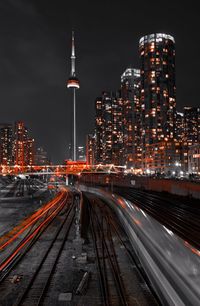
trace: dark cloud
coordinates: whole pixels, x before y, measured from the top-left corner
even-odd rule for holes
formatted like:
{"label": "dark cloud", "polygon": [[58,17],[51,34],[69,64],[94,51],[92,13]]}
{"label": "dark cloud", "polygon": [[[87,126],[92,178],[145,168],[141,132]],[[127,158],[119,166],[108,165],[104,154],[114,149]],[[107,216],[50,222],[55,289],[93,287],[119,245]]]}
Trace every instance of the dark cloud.
{"label": "dark cloud", "polygon": [[94,99],[104,90],[114,90],[118,88],[120,83],[120,75],[127,66],[139,67],[138,42],[141,36],[153,32],[166,32],[172,34],[176,39],[177,87],[177,106],[180,111],[184,105],[199,105],[197,93],[198,89],[199,54],[200,45],[198,37],[198,10],[195,6],[193,0],[188,7],[178,1],[168,1],[164,3],[157,1],[82,1],[73,1],[31,0],[0,0],[0,98],[1,104],[0,121],[24,120],[39,144],[46,148],[55,162],[61,161],[65,158],[66,148],[70,140],[71,110],[71,96],[65,87],[65,82],[70,72],[70,44],[71,28],[76,30],[77,72],[82,86],[78,94],[78,144],[84,144],[86,134],[92,130],[94,121]]}

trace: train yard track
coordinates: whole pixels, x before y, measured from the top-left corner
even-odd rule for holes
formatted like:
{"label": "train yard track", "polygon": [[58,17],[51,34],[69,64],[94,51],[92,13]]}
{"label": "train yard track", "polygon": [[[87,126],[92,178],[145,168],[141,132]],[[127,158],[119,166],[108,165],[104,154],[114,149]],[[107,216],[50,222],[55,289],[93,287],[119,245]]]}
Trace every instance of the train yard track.
{"label": "train yard track", "polygon": [[187,242],[200,250],[200,238],[199,240],[200,225],[199,221],[200,217],[200,206],[198,205],[196,200],[192,201],[191,199],[174,197],[167,195],[142,191],[131,188],[116,188],[115,191],[118,194],[126,198],[153,217],[162,224],[175,233],[183,239],[187,246]]}
{"label": "train yard track", "polygon": [[15,182],[13,185],[12,185],[10,189],[5,195],[6,198],[13,197],[17,189],[20,188],[20,181]]}
{"label": "train yard track", "polygon": [[[136,304],[145,305],[145,299],[149,300],[146,305],[158,305],[159,303],[157,298],[153,291],[145,274],[141,267],[139,262],[135,257],[135,255],[126,237],[112,212],[106,204],[102,200],[87,193],[85,196],[89,206],[90,218],[90,224],[93,240],[97,263],[97,267],[99,278],[99,282],[102,300],[102,305],[132,305]],[[123,265],[124,259],[129,266],[134,266],[134,271],[127,272],[127,267]],[[145,298],[141,296],[141,293],[138,293],[132,285],[133,283],[144,293]]]}
{"label": "train yard track", "polygon": [[30,195],[34,194],[39,188],[43,186],[44,185],[40,182],[36,182],[34,179],[30,179],[28,180],[18,180],[12,184],[12,185],[9,190],[5,195],[5,198],[11,198],[16,196],[17,197],[22,197],[26,195],[24,194]]}
{"label": "train yard track", "polygon": [[[67,239],[69,231],[73,222],[75,215],[75,206],[71,198],[69,202],[69,200],[67,192],[63,192],[63,196],[59,198],[57,205],[53,206],[42,215],[42,219],[39,219],[32,223],[25,233],[23,237],[0,264],[0,294],[2,297],[0,300],[0,305],[42,305],[48,292],[50,284],[55,272],[57,264],[61,255]],[[25,278],[21,280],[16,291],[12,289],[9,294],[10,277],[19,270],[18,267],[28,260],[29,253],[41,245],[41,240],[45,234],[49,237],[47,234],[47,229],[55,223],[59,221],[58,226],[54,226],[54,231],[49,242],[47,240],[47,244],[37,260],[36,264],[32,266],[28,274]],[[4,244],[5,248],[9,246]],[[28,272],[24,271],[25,275]],[[4,295],[6,291],[8,293]]]}

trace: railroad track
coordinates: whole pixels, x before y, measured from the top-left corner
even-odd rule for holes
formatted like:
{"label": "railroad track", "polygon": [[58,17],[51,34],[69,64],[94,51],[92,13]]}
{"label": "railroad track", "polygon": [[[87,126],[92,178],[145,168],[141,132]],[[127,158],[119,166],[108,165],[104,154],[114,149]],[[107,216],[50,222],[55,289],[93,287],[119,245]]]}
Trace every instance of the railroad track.
{"label": "railroad track", "polygon": [[[39,264],[36,270],[32,276],[29,280],[26,287],[21,295],[17,299],[13,306],[31,305],[35,306],[38,305],[42,305],[49,288],[51,280],[53,276],[58,262],[62,252],[67,239],[68,234],[75,216],[75,212],[73,207],[71,207],[66,216],[64,220],[57,231],[55,236],[50,245],[46,251]],[[57,244],[59,240],[59,245]]]}
{"label": "railroad track", "polygon": [[21,197],[24,196],[25,192],[25,187],[27,190],[28,195],[32,194],[38,190],[40,186],[41,187],[44,187],[44,185],[40,183],[35,181],[36,180],[30,179],[32,180],[20,180],[16,181],[7,193],[6,192],[5,198],[9,198],[12,197],[17,196]]}
{"label": "railroad track", "polygon": [[18,187],[20,183],[18,180],[17,183],[16,181],[7,193],[6,192],[5,198],[12,197],[13,197],[16,191],[16,190]]}
{"label": "railroad track", "polygon": [[183,239],[194,246],[200,249],[200,238],[199,240],[200,225],[199,221],[200,217],[200,207],[194,205],[187,199],[180,202],[176,197],[174,201],[170,198],[157,195],[146,192],[135,190],[120,189],[117,193],[122,196],[126,198],[153,217],[158,221],[171,230]]}
{"label": "railroad track", "polygon": [[149,282],[143,270],[139,267],[140,263],[136,261],[132,251],[126,240],[122,234],[122,228],[119,228],[113,215],[107,205],[101,200],[96,198],[92,200],[87,194],[90,210],[90,222],[97,262],[97,266],[99,278],[100,289],[102,297],[102,301],[103,305],[133,305],[131,301],[135,298],[126,290],[127,281],[125,277],[123,268],[121,268],[117,253],[120,244],[123,249],[126,257],[137,269],[137,274],[140,280],[140,284],[143,283],[143,289],[146,288],[146,295],[148,296],[148,300],[151,305],[160,305],[154,292],[149,289]]}
{"label": "railroad track", "polygon": [[[47,229],[52,222],[60,213],[65,214],[65,216],[60,224],[53,237],[48,247],[39,259],[34,273],[30,273],[30,277],[26,278],[26,283],[23,282],[23,288],[19,289],[17,296],[13,297],[13,301],[11,305],[42,305],[44,299],[48,291],[48,288],[55,271],[57,264],[65,244],[72,223],[75,215],[75,208],[73,204],[66,206],[67,197],[64,197],[56,211],[48,211],[44,216],[43,222],[49,221],[43,224],[44,226],[40,227],[41,223],[40,225],[31,227],[26,235],[17,247],[18,248],[23,245],[26,240],[30,238],[33,232],[36,234],[31,239],[26,249],[19,253],[12,259],[8,262],[8,258],[0,265],[1,271],[0,288],[6,289],[7,280],[11,272],[22,260],[25,255],[26,255],[39,239],[39,238]],[[63,210],[64,206],[66,208]],[[13,252],[17,251],[15,249]]]}

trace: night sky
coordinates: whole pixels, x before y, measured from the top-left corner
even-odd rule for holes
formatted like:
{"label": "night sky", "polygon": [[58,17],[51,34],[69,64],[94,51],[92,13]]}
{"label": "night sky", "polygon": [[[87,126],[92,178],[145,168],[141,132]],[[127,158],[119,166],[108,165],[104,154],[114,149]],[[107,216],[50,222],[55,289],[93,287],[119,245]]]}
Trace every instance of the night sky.
{"label": "night sky", "polygon": [[104,90],[117,90],[120,85],[120,76],[127,66],[139,68],[138,43],[140,37],[146,34],[157,32],[169,33],[175,37],[176,47],[177,109],[181,110],[184,105],[198,106],[199,78],[200,65],[199,10],[195,6],[195,1],[190,1],[189,6],[180,1],[111,1],[85,1],[19,0],[0,0],[0,122],[13,122],[17,120],[23,120],[31,131],[31,135],[37,141],[37,145],[42,145],[48,152],[53,162],[62,162],[66,155],[67,147],[70,140],[71,102],[71,97],[65,86],[65,82],[70,74],[71,30],[75,29],[76,54],[76,71],[81,83],[81,88],[77,94],[78,120],[78,145],[85,145],[86,134],[92,132],[94,124],[94,100]]}

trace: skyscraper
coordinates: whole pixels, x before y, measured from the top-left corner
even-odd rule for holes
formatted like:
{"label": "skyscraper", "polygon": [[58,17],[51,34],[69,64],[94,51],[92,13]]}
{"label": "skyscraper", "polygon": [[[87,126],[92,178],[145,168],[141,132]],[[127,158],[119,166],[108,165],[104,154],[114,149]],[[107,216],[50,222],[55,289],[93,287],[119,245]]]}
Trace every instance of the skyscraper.
{"label": "skyscraper", "polygon": [[124,72],[121,77],[121,95],[123,102],[123,126],[124,158],[124,162],[128,167],[141,168],[142,149],[142,145],[141,141],[142,137],[142,116],[140,98],[140,70],[132,68],[127,68]]}
{"label": "skyscraper", "polygon": [[[145,171],[152,157],[152,149],[160,148],[159,142],[168,141],[173,142],[169,145],[175,149],[176,146],[173,143],[175,135],[176,100],[175,68],[175,40],[171,35],[159,33],[157,34],[152,34],[142,37],[139,42],[139,43],[141,78],[141,91],[140,100],[142,113],[143,123],[142,143],[144,144],[143,149],[143,167]],[[152,146],[150,151],[147,146]]]}
{"label": "skyscraper", "polygon": [[13,128],[12,124],[0,124],[0,164],[7,166],[8,165],[12,165],[13,161],[12,153],[13,147]]}
{"label": "skyscraper", "polygon": [[192,107],[186,106],[188,107],[184,107],[184,142],[187,142],[188,147],[189,146],[200,142],[200,108],[198,107]]}
{"label": "skyscraper", "polygon": [[175,129],[175,136],[177,140],[182,142],[184,137],[184,114],[181,112],[176,112]]}
{"label": "skyscraper", "polygon": [[184,107],[184,120],[183,127],[184,125],[183,140],[183,151],[184,167],[184,171],[187,172],[188,170],[188,152],[192,146],[196,145],[200,143],[200,108],[196,107],[191,107],[188,106]]}
{"label": "skyscraper", "polygon": [[175,41],[173,37],[167,34],[162,34],[153,34],[142,37],[139,42],[139,46],[141,70],[141,105],[145,120],[144,121],[145,139],[144,143],[149,144],[149,145],[164,140],[173,139],[174,136],[175,124],[176,96],[175,73]]}
{"label": "skyscraper", "polygon": [[94,156],[95,163],[98,164],[103,162],[103,122],[103,104],[102,97],[98,97],[95,101],[95,142],[96,144],[94,148],[95,149]]}
{"label": "skyscraper", "polygon": [[[121,96],[121,92],[119,91],[115,93],[111,93],[112,109],[112,140],[111,138],[112,144],[112,152],[111,163],[117,165],[123,165],[123,100]],[[104,142],[104,139],[103,142],[104,144],[107,140],[106,138]],[[109,144],[109,141],[106,143]],[[105,106],[105,110],[106,112],[106,108]]]}
{"label": "skyscraper", "polygon": [[95,159],[95,163],[99,163],[121,165],[123,164],[123,125],[122,121],[123,101],[121,97],[120,92],[106,92],[104,91],[101,97],[96,99],[95,104],[95,109],[96,113],[95,120],[95,130],[96,142]]}
{"label": "skyscraper", "polygon": [[75,53],[75,47],[74,36],[74,32],[72,32],[72,41],[71,60],[71,72],[70,77],[67,82],[67,88],[68,88],[72,89],[73,95],[73,160],[76,161],[76,147],[77,149],[76,140],[76,90],[80,88],[80,84],[78,78],[76,77],[75,66],[75,58],[76,60]]}
{"label": "skyscraper", "polygon": [[102,120],[103,124],[102,139],[102,147],[103,151],[102,158],[102,162],[105,164],[111,164],[112,162],[112,149],[113,143],[112,139],[113,129],[112,125],[113,121],[112,110],[113,98],[113,93],[107,92],[103,92],[102,95],[102,101],[103,111],[102,116],[103,114]]}

